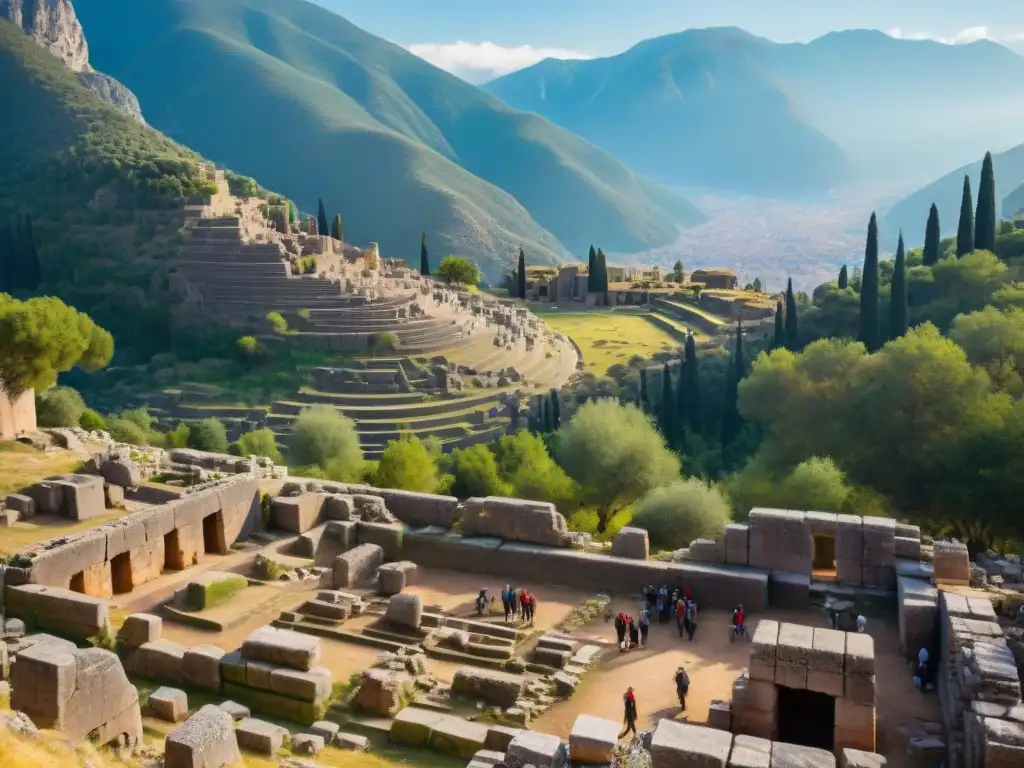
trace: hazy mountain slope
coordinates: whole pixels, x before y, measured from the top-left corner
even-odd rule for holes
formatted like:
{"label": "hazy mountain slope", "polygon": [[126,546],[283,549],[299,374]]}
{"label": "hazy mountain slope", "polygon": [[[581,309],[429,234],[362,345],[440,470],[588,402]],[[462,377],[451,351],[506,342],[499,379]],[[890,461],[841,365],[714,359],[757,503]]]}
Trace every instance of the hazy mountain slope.
{"label": "hazy mountain slope", "polygon": [[1001,202],[1000,213],[1005,218],[1010,218],[1023,211],[1024,211],[1024,184],[1021,184],[1007,195]]}
{"label": "hazy mountain slope", "polygon": [[639,170],[659,180],[760,194],[812,192],[841,183],[847,179],[847,162],[840,147],[804,120],[785,90],[773,79],[767,65],[775,45],[737,29],[694,30],[642,42],[619,56],[587,61],[548,61],[491,82],[486,88],[514,107],[535,111],[601,145]]}
{"label": "hazy mountain slope", "polygon": [[[125,0],[79,0],[78,9],[97,63],[123,80],[139,95],[149,120],[172,136],[294,198],[304,208],[314,208],[318,196],[345,216],[346,232],[355,241],[378,240],[385,253],[418,259],[419,231],[425,227],[437,253],[458,250],[478,258],[492,277],[504,271],[520,243],[532,262],[551,262],[565,255],[562,244],[580,254],[593,241],[613,250],[636,250],[673,240],[680,225],[701,221],[701,215],[684,200],[638,176],[604,152],[540,118],[510,109],[490,96],[318,7],[299,0],[155,0],[142,4]],[[185,71],[166,62],[187,63]]]}
{"label": "hazy mountain slope", "polygon": [[[883,220],[882,231],[886,242],[893,241],[902,228],[908,246],[923,244],[926,223],[930,206],[934,202],[938,207],[943,237],[956,234],[959,218],[964,174],[970,174],[972,191],[976,203],[982,162],[980,158],[975,162],[958,168],[900,201],[889,210]],[[1001,203],[1012,191],[1024,182],[1024,143],[1008,151],[993,155],[998,211],[1002,213]]]}
{"label": "hazy mountain slope", "polygon": [[908,173],[924,178],[984,153],[985,149],[1010,146],[1019,138],[1013,132],[1024,116],[1019,84],[1024,81],[1024,58],[990,41],[953,46],[927,41],[898,40],[876,31],[856,30],[829,34],[806,44],[777,44],[732,28],[692,30],[642,42],[620,55],[588,61],[545,61],[484,86],[512,106],[537,112],[595,142],[656,179],[779,196],[865,178],[906,180]]}

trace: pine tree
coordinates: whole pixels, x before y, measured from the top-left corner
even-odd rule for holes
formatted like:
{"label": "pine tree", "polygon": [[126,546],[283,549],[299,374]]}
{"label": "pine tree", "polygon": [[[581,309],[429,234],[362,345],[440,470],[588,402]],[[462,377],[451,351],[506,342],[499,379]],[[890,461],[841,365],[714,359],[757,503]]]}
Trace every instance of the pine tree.
{"label": "pine tree", "polygon": [[645,367],[640,369],[639,396],[639,402],[638,404],[641,410],[646,413],[649,412],[649,402],[648,383],[647,368]]}
{"label": "pine tree", "polygon": [[317,233],[321,236],[328,236],[330,231],[324,205],[322,199],[318,199],[318,204]]}
{"label": "pine tree", "polygon": [[780,299],[777,303],[774,319],[774,329],[773,348],[783,348],[786,346],[785,323],[785,309],[782,301]]}
{"label": "pine tree", "polygon": [[969,176],[965,174],[956,248],[956,254],[959,259],[972,251],[974,240],[974,229],[972,196]]}
{"label": "pine tree", "polygon": [[343,220],[341,214],[336,214],[333,220],[331,235],[332,237],[340,242],[343,242]]}
{"label": "pine tree", "polygon": [[519,256],[517,276],[517,292],[518,298],[525,300],[526,298],[526,274],[525,255],[523,249],[519,248]]}
{"label": "pine tree", "polygon": [[939,215],[937,207],[934,203],[931,206],[927,223],[922,258],[922,262],[924,266],[933,266],[939,261],[939,252],[941,233]]}
{"label": "pine tree", "polygon": [[908,329],[908,303],[906,273],[905,250],[902,233],[900,231],[891,285],[890,324],[890,339],[896,339],[905,335]]}
{"label": "pine tree", "polygon": [[726,388],[721,429],[721,444],[723,452],[735,441],[742,428],[742,421],[738,408],[738,385],[745,372],[745,362],[743,353],[742,332],[742,325],[739,321],[737,326],[735,347],[731,364],[727,376]]}
{"label": "pine tree", "polygon": [[686,391],[687,419],[690,431],[694,433],[700,433],[700,395],[699,370],[694,336],[690,333],[687,337],[685,346],[683,371],[687,382]]}
{"label": "pine tree", "polygon": [[425,231],[421,235],[421,256],[420,269],[421,275],[426,276],[430,274],[430,269],[427,245],[427,239]]}
{"label": "pine tree", "polygon": [[675,413],[675,403],[670,366],[665,362],[662,375],[662,391],[660,407],[660,416],[659,423],[662,434],[667,444],[675,445],[675,428],[676,424]]}
{"label": "pine tree", "polygon": [[840,290],[845,290],[849,284],[847,267],[845,264],[841,267],[838,277],[837,285]]}
{"label": "pine tree", "polygon": [[550,392],[551,418],[551,431],[557,431],[560,427],[560,405],[559,394],[557,389],[552,388]]}
{"label": "pine tree", "polygon": [[991,153],[986,152],[982,167],[975,219],[974,249],[993,251],[995,247],[996,229],[997,225],[996,194],[993,163]]}
{"label": "pine tree", "polygon": [[791,351],[797,352],[800,348],[797,307],[791,279],[790,277],[787,285],[785,311],[785,347]]}
{"label": "pine tree", "polygon": [[860,338],[869,352],[874,352],[881,346],[879,314],[879,301],[878,230],[876,214],[872,213],[869,225],[865,252],[860,299]]}
{"label": "pine tree", "polygon": [[596,291],[595,286],[595,281],[597,266],[597,259],[596,252],[592,244],[589,250],[588,267],[587,292],[591,293]]}

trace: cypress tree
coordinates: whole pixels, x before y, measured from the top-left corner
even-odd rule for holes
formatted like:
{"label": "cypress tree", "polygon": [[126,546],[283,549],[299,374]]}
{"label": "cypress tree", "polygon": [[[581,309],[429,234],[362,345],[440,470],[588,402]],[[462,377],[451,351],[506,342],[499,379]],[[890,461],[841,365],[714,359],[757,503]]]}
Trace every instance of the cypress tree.
{"label": "cypress tree", "polygon": [[700,397],[699,370],[694,336],[690,333],[687,337],[685,346],[683,371],[687,380],[686,393],[687,419],[691,432],[696,433],[700,432]]}
{"label": "cypress tree", "polygon": [[733,357],[727,377],[726,389],[721,430],[721,442],[723,453],[735,440],[741,431],[742,421],[738,409],[738,385],[744,374],[745,366],[742,338],[742,324],[738,321],[736,339]]}
{"label": "cypress tree", "polygon": [[322,236],[328,236],[330,231],[324,205],[322,199],[318,199],[318,218],[317,218],[318,234]]}
{"label": "cypress tree", "polygon": [[10,280],[10,273],[12,269],[13,253],[13,244],[10,235],[10,227],[3,224],[0,228],[0,293],[8,293],[13,290]]}
{"label": "cypress tree", "polygon": [[639,402],[638,404],[641,410],[646,413],[649,411],[649,404],[648,383],[647,368],[645,367],[640,369],[639,398]]}
{"label": "cypress tree", "polygon": [[519,298],[525,300],[526,298],[526,277],[525,268],[526,270],[524,250],[520,247],[519,252],[519,256],[517,278],[517,292]]}
{"label": "cypress tree", "polygon": [[848,273],[847,266],[844,264],[841,268],[838,277],[837,285],[840,290],[845,290],[848,286],[849,283],[848,278]]}
{"label": "cypress tree", "polygon": [[969,176],[964,175],[963,192],[957,238],[956,253],[957,257],[961,258],[973,250],[974,237],[973,204]]}
{"label": "cypress tree", "polygon": [[906,274],[905,252],[903,236],[900,231],[891,285],[890,326],[890,339],[897,339],[906,334],[908,327],[908,304]]}
{"label": "cypress tree", "polygon": [[560,427],[560,405],[559,394],[557,389],[552,388],[550,392],[551,418],[551,431],[557,431]]}
{"label": "cypress tree", "polygon": [[341,214],[336,214],[333,220],[331,235],[333,238],[341,242],[343,241],[343,222]]}
{"label": "cypress tree", "polygon": [[427,239],[425,231],[421,234],[421,258],[420,269],[421,275],[426,276],[430,274],[430,268],[427,247]]}
{"label": "cypress tree", "polygon": [[684,441],[684,437],[688,429],[688,407],[687,388],[688,384],[685,357],[681,362],[679,370],[678,379],[675,389],[675,405],[673,415],[675,419],[675,425],[673,430],[676,443],[675,448],[681,449]]}
{"label": "cypress tree", "polygon": [[993,251],[995,246],[997,220],[995,183],[992,157],[990,152],[986,152],[982,167],[975,219],[974,249]]}
{"label": "cypress tree", "polygon": [[669,445],[675,445],[675,401],[670,367],[668,363],[664,364],[662,378],[662,393],[660,407],[660,426],[662,434]]}
{"label": "cypress tree", "polygon": [[785,323],[785,312],[783,303],[780,299],[777,303],[774,321],[774,331],[773,348],[782,348],[786,346]]}
{"label": "cypress tree", "polygon": [[924,266],[933,266],[939,261],[939,250],[941,234],[939,215],[937,207],[934,203],[931,206],[927,223],[922,258],[922,262]]}
{"label": "cypress tree", "polygon": [[605,304],[607,304],[608,280],[606,258],[600,247],[597,252],[597,257],[596,259],[598,276],[595,285],[595,291],[603,295]]}
{"label": "cypress tree", "polygon": [[800,350],[797,308],[791,278],[790,278],[787,285],[785,311],[785,347],[791,351],[796,352]]}
{"label": "cypress tree", "polygon": [[597,266],[597,259],[595,250],[593,245],[591,245],[589,250],[588,263],[588,269],[587,292],[595,292],[595,278]]}
{"label": "cypress tree", "polygon": [[881,346],[880,331],[878,290],[879,286],[878,245],[878,231],[876,214],[872,213],[869,224],[862,275],[862,284],[860,298],[860,338],[869,352],[874,352]]}

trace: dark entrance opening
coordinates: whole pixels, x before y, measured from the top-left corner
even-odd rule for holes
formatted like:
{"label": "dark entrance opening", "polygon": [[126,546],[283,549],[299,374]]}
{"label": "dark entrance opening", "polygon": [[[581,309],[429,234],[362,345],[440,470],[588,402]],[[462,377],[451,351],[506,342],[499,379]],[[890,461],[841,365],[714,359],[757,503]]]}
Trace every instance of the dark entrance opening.
{"label": "dark entrance opening", "polygon": [[133,588],[133,579],[130,556],[127,551],[116,556],[110,561],[112,588],[114,594],[125,594],[131,592]]}
{"label": "dark entrance opening", "polygon": [[836,541],[834,536],[824,535],[813,535],[813,574],[815,578],[834,578],[836,574]]}
{"label": "dark entrance opening", "polygon": [[833,751],[835,718],[835,699],[829,695],[812,691],[792,689],[784,686],[778,686],[778,741]]}
{"label": "dark entrance opening", "polygon": [[164,568],[167,570],[183,570],[186,566],[182,561],[182,557],[179,542],[179,537],[178,530],[175,529],[164,535]]}
{"label": "dark entrance opening", "polygon": [[78,593],[84,594],[85,592],[84,572],[78,572],[71,577],[69,586],[69,590]]}
{"label": "dark entrance opening", "polygon": [[202,522],[204,553],[227,554],[227,549],[224,534],[222,519],[220,513],[214,513],[204,518]]}

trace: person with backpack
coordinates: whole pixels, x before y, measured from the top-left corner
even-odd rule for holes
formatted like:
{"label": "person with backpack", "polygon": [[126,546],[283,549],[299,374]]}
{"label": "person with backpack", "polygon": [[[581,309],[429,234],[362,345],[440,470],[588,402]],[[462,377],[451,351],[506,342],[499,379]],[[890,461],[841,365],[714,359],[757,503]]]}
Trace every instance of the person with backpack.
{"label": "person with backpack", "polygon": [[623,697],[624,707],[624,717],[625,729],[618,735],[618,739],[624,738],[627,733],[632,732],[634,737],[637,737],[636,725],[637,715],[637,704],[633,687],[628,687],[626,692]]}
{"label": "person with backpack", "polygon": [[649,629],[650,613],[648,609],[645,607],[641,609],[638,623],[639,635],[639,647],[642,648],[646,647],[648,638]]}
{"label": "person with backpack", "polygon": [[677,694],[682,711],[686,711],[686,696],[688,692],[690,682],[688,674],[683,666],[678,666],[675,676],[675,682]]}
{"label": "person with backpack", "polygon": [[684,627],[690,642],[692,642],[696,627],[696,623],[697,607],[696,602],[692,600],[688,600],[686,604],[686,609],[684,619]]}
{"label": "person with backpack", "polygon": [[512,599],[513,593],[510,585],[506,584],[501,593],[501,597],[504,615],[504,622],[507,624],[512,613]]}
{"label": "person with backpack", "polygon": [[680,640],[683,636],[685,625],[685,616],[688,600],[684,597],[679,600],[676,605],[676,621]]}

